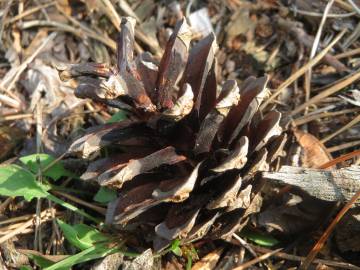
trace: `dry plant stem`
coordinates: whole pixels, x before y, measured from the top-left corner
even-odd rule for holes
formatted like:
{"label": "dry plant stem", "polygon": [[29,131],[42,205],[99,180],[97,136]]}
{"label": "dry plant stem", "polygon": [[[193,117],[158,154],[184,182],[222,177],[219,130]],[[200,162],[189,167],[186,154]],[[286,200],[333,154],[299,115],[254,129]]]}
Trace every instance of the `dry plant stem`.
{"label": "dry plant stem", "polygon": [[116,51],[116,42],[110,38],[99,33],[95,32],[90,28],[89,28],[83,24],[82,24],[75,19],[64,12],[59,6],[60,5],[56,5],[57,8],[60,13],[64,16],[71,22],[76,26],[80,28],[80,30],[84,31],[85,34],[91,38],[92,38],[101,42],[109,47],[113,50]]}
{"label": "dry plant stem", "polygon": [[350,128],[355,125],[359,122],[360,122],[360,114],[344,126],[333,133],[329,135],[320,141],[323,143],[324,143],[330,140],[336,136]]}
{"label": "dry plant stem", "polygon": [[[0,244],[4,243],[4,242],[13,237],[21,233],[26,229],[32,225],[33,225],[34,222],[36,217],[34,215],[34,217],[30,219],[21,226],[16,229],[12,231],[0,238]],[[49,218],[48,214],[48,210],[44,210],[40,215],[41,218],[45,220],[42,221],[48,220]]]}
{"label": "dry plant stem", "polygon": [[88,207],[88,208],[93,210],[103,215],[107,214],[106,213],[106,209],[92,204],[77,198],[77,197],[71,195],[63,192],[55,191],[53,191],[51,192],[57,195],[62,196],[72,201],[84,206]]}
{"label": "dry plant stem", "polygon": [[340,59],[346,58],[354,55],[360,54],[360,48],[355,48],[357,49],[350,50],[346,52],[335,55],[335,58]]}
{"label": "dry plant stem", "polygon": [[[0,226],[4,226],[2,225],[18,222],[29,219],[29,218],[34,217],[34,214],[28,214],[26,215],[20,216],[12,218],[9,218],[5,220],[0,221]],[[11,199],[11,197],[7,198],[10,199]]]}
{"label": "dry plant stem", "polygon": [[[324,11],[318,30],[314,39],[313,46],[312,46],[309,59],[313,59],[317,51],[321,36],[322,30],[326,20],[328,14],[334,2],[334,0],[330,0],[327,4],[324,10]],[[311,87],[312,67],[309,67],[309,68],[305,75],[305,99],[307,102],[310,98]],[[304,112],[304,114],[307,114],[307,107]]]}
{"label": "dry plant stem", "polygon": [[253,265],[269,258],[278,252],[282,250],[282,248],[271,251],[260,256],[245,263],[239,266],[234,268],[233,270],[241,270],[246,269]]}
{"label": "dry plant stem", "polygon": [[315,96],[308,101],[299,106],[291,112],[291,116],[295,115],[303,110],[307,107],[318,102],[331,95],[341,90],[351,84],[360,79],[360,69],[357,70],[357,71],[348,76],[343,80],[323,91],[319,94]]}
{"label": "dry plant stem", "polygon": [[332,160],[320,166],[319,169],[325,169],[337,164],[344,161],[348,160],[357,156],[360,155],[360,149],[352,152],[339,157]]}
{"label": "dry plant stem", "polygon": [[309,114],[305,116],[300,117],[294,120],[293,123],[295,126],[299,126],[309,122],[323,118],[331,117],[339,115],[343,115],[349,113],[356,113],[360,111],[360,108],[355,108],[351,109],[347,109],[339,111],[331,112],[325,112],[317,114]]}
{"label": "dry plant stem", "polygon": [[54,27],[59,31],[69,32],[81,38],[83,38],[87,36],[98,41],[103,43],[115,51],[116,49],[116,43],[112,40],[111,39],[102,37],[101,35],[92,31],[90,32],[86,31],[82,31],[71,26],[59,22],[53,21],[34,20],[32,21],[23,22],[20,28],[22,29],[26,29],[36,27]]}
{"label": "dry plant stem", "polygon": [[57,33],[53,33],[46,37],[40,45],[31,56],[28,57],[20,66],[16,67],[16,71],[15,75],[9,78],[5,81],[4,79],[0,84],[0,90],[4,89],[7,93],[11,89],[22,73],[27,67],[37,56],[45,47],[49,42],[55,38],[56,34]]}
{"label": "dry plant stem", "polygon": [[5,24],[4,22],[6,19],[8,13],[12,4],[13,0],[9,0],[7,4],[3,10],[2,19],[1,23],[0,24],[0,44],[2,47],[2,40],[3,32]]}
{"label": "dry plant stem", "polygon": [[[0,214],[2,214],[8,206],[14,199],[13,197],[9,197],[5,199],[4,202],[3,201],[0,205]],[[1,221],[0,224],[1,226]]]}
{"label": "dry plant stem", "polygon": [[[360,270],[360,267],[348,263],[319,259],[314,259],[312,263],[313,264],[324,264],[331,267],[336,267],[336,269],[343,269]],[[304,261],[305,257],[293,255],[282,252],[277,253],[272,256],[292,261],[297,261],[299,262]],[[271,252],[271,249],[266,248],[257,246],[250,244],[254,250],[255,250],[260,253],[266,253]]]}
{"label": "dry plant stem", "polygon": [[33,114],[16,114],[14,115],[10,115],[4,116],[1,118],[0,119],[0,123],[7,121],[11,121],[16,120],[27,118],[32,118],[33,116]]}
{"label": "dry plant stem", "polygon": [[346,143],[332,147],[326,149],[330,152],[334,152],[346,149],[352,147],[359,145],[360,145],[360,140],[356,140],[358,141],[354,141]]}
{"label": "dry plant stem", "polygon": [[246,251],[247,249],[251,255],[256,258],[258,255],[256,253],[247,242],[240,237],[235,233],[232,235],[245,249],[246,247]]}
{"label": "dry plant stem", "polygon": [[[41,203],[42,199],[41,198],[37,198],[36,208],[35,229],[34,244],[34,248],[39,251],[42,252],[42,243],[41,238],[42,240],[41,223],[41,219],[40,215],[41,211]],[[42,99],[41,99],[37,101],[36,110],[36,117],[35,115],[36,123],[36,150],[37,154],[41,153],[42,137]],[[38,172],[37,172],[39,176],[37,179],[41,184],[42,180],[42,174],[39,157],[36,161],[38,164]]]}
{"label": "dry plant stem", "polygon": [[48,3],[29,9],[24,12],[13,17],[11,19],[5,20],[4,25],[5,25],[16,22],[16,21],[20,20],[25,17],[37,12],[42,9],[46,8],[50,6],[52,6],[57,2],[51,2],[49,3]]}
{"label": "dry plant stem", "polygon": [[310,265],[315,258],[318,253],[321,249],[335,227],[339,222],[344,215],[359,198],[360,196],[360,189],[351,199],[341,210],[337,215],[335,218],[331,223],[318,241],[314,246],[306,258],[304,262],[300,265],[299,270],[304,270],[308,269]]}
{"label": "dry plant stem", "polygon": [[[306,64],[299,69],[289,77],[286,81],[282,83],[279,87],[269,98],[269,99],[264,102],[260,108],[262,110],[279,95],[290,85],[301,76],[311,67],[317,64],[329,51],[338,41],[342,38],[346,31],[346,29],[345,29],[339,33],[329,45],[325,48],[315,57]],[[305,106],[306,107],[309,105]]]}

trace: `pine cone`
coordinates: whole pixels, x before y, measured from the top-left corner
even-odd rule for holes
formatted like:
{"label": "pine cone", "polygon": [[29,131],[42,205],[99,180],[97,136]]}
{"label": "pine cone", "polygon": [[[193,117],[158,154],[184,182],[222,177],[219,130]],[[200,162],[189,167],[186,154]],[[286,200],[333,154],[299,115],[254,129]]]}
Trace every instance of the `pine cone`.
{"label": "pine cone", "polygon": [[105,146],[109,148],[109,156],[92,162],[82,176],[83,180],[96,180],[100,185],[119,189],[118,199],[109,204],[106,219],[108,223],[119,225],[122,229],[141,231],[154,242],[156,250],[179,238],[185,243],[202,238],[225,239],[244,225],[249,214],[258,211],[260,198],[254,178],[257,171],[267,170],[279,153],[286,139],[279,124],[281,113],[272,110],[263,117],[257,109],[267,94],[266,77],[258,78],[251,77],[244,81],[240,89],[235,80],[228,80],[218,89],[216,78],[216,61],[214,56],[217,47],[214,35],[210,35],[199,41],[190,50],[191,32],[185,20],[178,22],[168,42],[159,65],[148,52],[134,58],[134,19],[124,17],[118,39],[117,68],[110,68],[103,64],[92,63],[68,66],[60,71],[61,78],[79,77],[79,84],[75,92],[78,97],[86,98],[128,111],[128,119],[118,123],[107,124],[89,129],[86,134],[71,145],[69,152],[80,154],[85,159]]}

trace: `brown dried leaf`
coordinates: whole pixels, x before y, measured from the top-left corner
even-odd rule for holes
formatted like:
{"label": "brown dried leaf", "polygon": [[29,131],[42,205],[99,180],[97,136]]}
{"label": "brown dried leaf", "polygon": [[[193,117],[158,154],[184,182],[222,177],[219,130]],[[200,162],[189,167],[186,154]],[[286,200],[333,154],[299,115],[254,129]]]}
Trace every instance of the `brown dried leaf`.
{"label": "brown dried leaf", "polygon": [[314,136],[312,134],[306,133],[300,130],[294,130],[294,134],[298,142],[303,149],[303,153],[301,156],[302,166],[309,168],[318,168],[322,165],[332,160],[332,158],[330,154],[327,150],[325,146]]}
{"label": "brown dried leaf", "polygon": [[200,261],[196,262],[192,268],[190,269],[193,270],[210,270],[214,269],[222,254],[223,250],[223,248],[219,248],[209,253],[200,259]]}

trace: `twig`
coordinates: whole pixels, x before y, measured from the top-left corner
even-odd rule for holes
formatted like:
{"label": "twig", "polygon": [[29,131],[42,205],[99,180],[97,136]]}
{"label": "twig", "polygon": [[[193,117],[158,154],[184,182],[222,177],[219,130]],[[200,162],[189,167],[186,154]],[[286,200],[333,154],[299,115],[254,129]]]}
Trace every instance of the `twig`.
{"label": "twig", "polygon": [[87,207],[103,215],[107,214],[106,213],[106,209],[92,204],[78,198],[69,194],[63,192],[55,191],[50,191],[53,193],[57,195],[62,196],[70,200],[79,204]]}
{"label": "twig", "polygon": [[325,169],[337,164],[341,162],[345,161],[349,159],[357,156],[360,155],[360,150],[356,150],[352,152],[339,157],[332,160],[320,166],[319,169]]}
{"label": "twig", "polygon": [[360,69],[357,70],[357,71],[346,77],[342,80],[336,84],[323,91],[319,94],[315,96],[308,101],[300,105],[290,113],[291,116],[295,115],[303,110],[307,107],[318,102],[331,95],[341,90],[359,79],[360,79]]}
{"label": "twig", "polygon": [[273,93],[271,97],[264,102],[260,108],[262,110],[272,101],[279,95],[290,85],[307,71],[309,67],[311,67],[317,64],[327,53],[342,37],[345,34],[346,30],[344,29],[343,31],[339,33],[329,45],[325,48],[315,57],[289,77],[286,81],[281,84],[277,90]]}
{"label": "twig", "polygon": [[328,151],[330,152],[334,152],[346,149],[352,147],[359,145],[360,145],[360,140],[356,140],[358,141],[354,141],[346,143],[332,147],[327,148]]}
{"label": "twig", "polygon": [[257,263],[267,259],[274,255],[275,254],[282,250],[282,248],[281,248],[273,251],[271,251],[260,256],[245,263],[239,266],[234,268],[233,270],[242,270],[247,268]]}
{"label": "twig", "polygon": [[0,84],[0,90],[4,87],[5,91],[9,91],[11,89],[22,73],[27,67],[37,56],[45,47],[49,42],[55,38],[56,34],[57,33],[53,33],[46,37],[40,45],[34,52],[34,53],[25,60],[20,66],[16,67],[16,71],[14,75],[15,76],[10,76],[10,77],[3,80]]}
{"label": "twig", "polygon": [[328,141],[336,136],[350,128],[355,125],[359,122],[360,122],[360,114],[344,126],[331,134],[321,140],[322,143],[324,143]]}
{"label": "twig", "polygon": [[325,231],[321,237],[318,241],[314,246],[306,258],[304,262],[300,265],[299,270],[304,270],[308,269],[311,263],[315,258],[318,253],[322,248],[324,244],[329,237],[331,233],[335,227],[339,222],[344,215],[359,198],[360,196],[360,189],[351,199],[341,210]]}
{"label": "twig", "polygon": [[10,19],[5,20],[4,25],[10,24],[22,19],[23,18],[28,16],[44,8],[46,8],[54,5],[57,2],[51,2],[49,3],[43,4],[33,8],[29,9],[26,11],[13,17]]}
{"label": "twig", "polygon": [[[360,267],[347,263],[320,259],[316,259],[311,263],[314,264],[324,264],[328,266],[333,267],[351,270],[360,270]],[[292,261],[297,261],[299,262],[304,261],[305,257],[288,254],[283,252],[279,252],[277,253],[272,256]],[[254,250],[255,250],[260,253],[267,253],[271,251],[271,250],[266,248],[257,246],[250,244]]]}
{"label": "twig", "polygon": [[[327,16],[334,2],[334,0],[330,0],[327,4],[324,10],[324,11],[318,30],[314,39],[313,44],[311,50],[309,59],[313,59],[315,55],[318,48],[321,36],[322,30],[324,26]],[[311,68],[310,66],[305,75],[305,99],[307,102],[310,98],[311,84],[312,70],[312,66]],[[307,114],[307,108],[305,108],[305,110],[304,114]]]}
{"label": "twig", "polygon": [[[34,217],[30,219],[21,226],[16,229],[12,231],[0,238],[0,244],[4,243],[4,242],[18,234],[22,233],[22,231],[33,225],[35,217],[34,215]],[[46,210],[44,210],[40,215],[40,217],[44,219],[44,221],[49,219],[48,211]]]}
{"label": "twig", "polygon": [[294,119],[293,123],[295,126],[299,126],[312,121],[314,120],[318,120],[322,118],[338,116],[339,115],[344,115],[350,113],[356,113],[360,111],[360,108],[355,108],[351,109],[346,109],[338,111],[330,112],[324,112],[316,114],[308,114],[305,116],[304,116]]}

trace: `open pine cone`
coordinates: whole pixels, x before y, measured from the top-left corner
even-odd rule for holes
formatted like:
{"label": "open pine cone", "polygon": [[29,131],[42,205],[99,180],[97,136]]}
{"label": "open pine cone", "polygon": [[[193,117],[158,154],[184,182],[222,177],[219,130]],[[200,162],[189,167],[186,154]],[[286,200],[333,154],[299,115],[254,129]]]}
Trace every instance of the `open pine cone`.
{"label": "open pine cone", "polygon": [[258,184],[254,177],[257,171],[267,170],[279,153],[285,142],[285,135],[279,125],[281,114],[276,111],[270,111],[264,117],[258,110],[260,104],[267,95],[266,77],[258,78],[251,77],[244,81],[239,91],[236,80],[227,80],[218,91],[215,72],[216,64],[214,56],[217,47],[214,35],[210,35],[199,41],[190,49],[191,32],[185,20],[178,22],[168,42],[159,65],[148,52],[134,58],[134,21],[130,18],[123,18],[118,41],[118,59],[116,68],[110,68],[105,65],[92,63],[68,66],[59,72],[63,79],[79,77],[79,84],[75,92],[78,97],[86,98],[128,111],[128,119],[118,123],[107,124],[91,128],[71,145],[69,152],[79,154],[85,159],[106,146],[110,156],[92,162],[82,176],[83,180],[96,180],[100,185],[119,189],[118,199],[108,204],[107,223],[120,225],[123,230],[139,230],[153,241],[158,250],[177,238],[185,243],[202,238],[225,239],[244,226],[248,216],[259,209]]}

